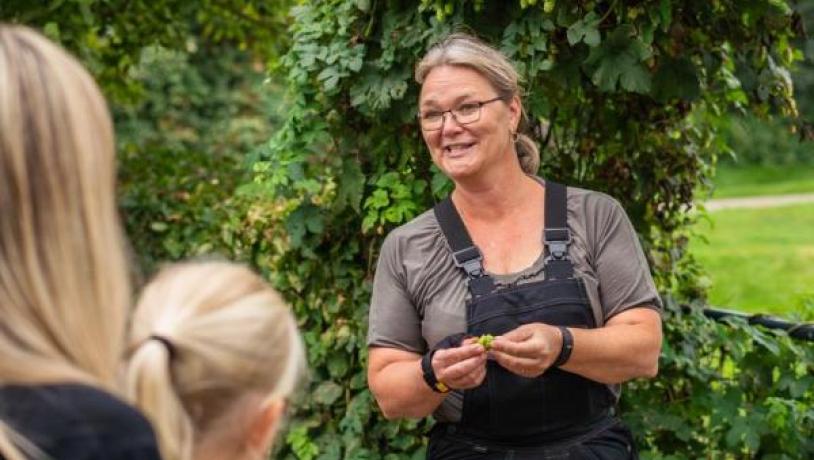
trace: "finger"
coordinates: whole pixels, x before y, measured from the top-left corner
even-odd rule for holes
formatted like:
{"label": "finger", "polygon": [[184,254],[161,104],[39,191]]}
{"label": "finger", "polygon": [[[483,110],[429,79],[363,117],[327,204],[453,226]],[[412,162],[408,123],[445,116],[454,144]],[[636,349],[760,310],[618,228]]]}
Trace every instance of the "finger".
{"label": "finger", "polygon": [[500,352],[492,352],[495,359],[501,366],[514,373],[525,376],[538,375],[544,371],[545,369],[540,360],[518,357]]}
{"label": "finger", "polygon": [[462,346],[464,345],[468,345],[477,343],[478,339],[477,337],[467,337],[469,338],[465,338],[462,342]]}
{"label": "finger", "polygon": [[524,324],[506,333],[496,337],[496,340],[504,339],[515,342],[521,342],[526,340],[530,338],[534,333],[535,329],[533,324]]}
{"label": "finger", "polygon": [[453,387],[459,389],[470,389],[475,388],[481,385],[485,379],[486,373],[478,371],[478,372],[468,375],[456,382],[452,384]]}
{"label": "finger", "polygon": [[541,343],[532,336],[528,339],[522,342],[515,342],[507,340],[501,340],[495,339],[492,344],[492,350],[519,357],[534,358],[540,355],[541,347]]}
{"label": "finger", "polygon": [[485,379],[486,375],[487,375],[486,366],[482,366],[475,369],[471,372],[455,380],[450,380],[448,384],[453,388],[460,389],[468,389],[475,388],[481,385]]}
{"label": "finger", "polygon": [[479,368],[485,368],[485,354],[481,355],[475,356],[456,363],[443,369],[440,373],[439,379],[446,379],[443,381],[451,381],[458,380],[474,372]]}
{"label": "finger", "polygon": [[469,358],[480,355],[485,353],[485,349],[479,344],[469,344],[458,347],[438,350],[433,357],[440,364],[445,367]]}
{"label": "finger", "polygon": [[483,383],[487,374],[487,370],[485,365],[484,367],[476,369],[476,370],[473,374],[473,378],[475,382],[474,382],[476,387]]}

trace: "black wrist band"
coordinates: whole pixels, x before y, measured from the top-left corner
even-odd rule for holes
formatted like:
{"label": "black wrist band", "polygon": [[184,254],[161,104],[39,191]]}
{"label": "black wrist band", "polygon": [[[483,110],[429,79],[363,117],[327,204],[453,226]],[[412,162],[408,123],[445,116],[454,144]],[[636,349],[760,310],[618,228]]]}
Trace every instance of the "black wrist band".
{"label": "black wrist band", "polygon": [[428,352],[421,358],[421,366],[424,380],[433,391],[439,393],[447,393],[451,390],[444,383],[439,381],[435,375],[432,365],[432,358],[437,349]]}
{"label": "black wrist band", "polygon": [[558,355],[552,366],[557,367],[564,365],[570,357],[573,347],[573,338],[572,334],[569,329],[563,326],[558,326],[558,328],[561,332],[562,336],[562,346]]}

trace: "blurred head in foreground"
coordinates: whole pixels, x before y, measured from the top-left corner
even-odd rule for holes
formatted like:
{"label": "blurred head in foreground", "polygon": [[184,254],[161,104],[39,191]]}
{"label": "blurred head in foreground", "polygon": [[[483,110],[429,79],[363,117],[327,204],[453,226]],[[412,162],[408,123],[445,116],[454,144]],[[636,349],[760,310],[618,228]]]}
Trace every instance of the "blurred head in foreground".
{"label": "blurred head in foreground", "polygon": [[146,287],[137,305],[131,330],[131,354],[127,368],[128,395],[154,424],[164,460],[180,460],[216,458],[244,459],[265,458],[281,420],[286,400],[302,375],[305,361],[302,343],[293,315],[281,297],[258,276],[245,267],[225,262],[205,262],[174,265],[160,272]]}
{"label": "blurred head in foreground", "polygon": [[[38,385],[73,382],[112,390],[123,351],[125,322],[130,298],[130,288],[125,261],[124,241],[116,208],[113,128],[103,96],[87,71],[68,53],[30,28],[0,24],[0,319],[0,385]],[[15,455],[9,439],[9,422],[0,420],[0,449],[9,459]]]}

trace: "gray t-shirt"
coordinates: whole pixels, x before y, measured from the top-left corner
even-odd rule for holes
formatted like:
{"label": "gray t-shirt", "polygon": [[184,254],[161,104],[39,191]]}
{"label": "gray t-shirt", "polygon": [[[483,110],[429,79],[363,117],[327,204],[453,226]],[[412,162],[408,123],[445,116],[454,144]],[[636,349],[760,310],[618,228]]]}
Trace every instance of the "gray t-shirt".
{"label": "gray t-shirt", "polygon": [[[423,354],[448,335],[466,331],[465,304],[470,297],[465,273],[454,265],[449,247],[433,211],[428,210],[411,221],[393,230],[384,241],[375,274],[369,319],[368,345],[372,347],[390,347]],[[601,326],[611,317],[630,308],[644,305],[660,310],[661,304],[635,231],[620,204],[608,195],[568,186],[567,202],[568,224],[572,239],[569,252],[576,273],[584,282],[597,324]],[[490,274],[499,287],[544,279],[544,258],[542,254],[530,267],[513,274]],[[455,422],[460,420],[463,398],[461,392],[452,392],[433,415],[440,421]],[[610,389],[618,397],[620,390],[619,385],[610,385]]]}

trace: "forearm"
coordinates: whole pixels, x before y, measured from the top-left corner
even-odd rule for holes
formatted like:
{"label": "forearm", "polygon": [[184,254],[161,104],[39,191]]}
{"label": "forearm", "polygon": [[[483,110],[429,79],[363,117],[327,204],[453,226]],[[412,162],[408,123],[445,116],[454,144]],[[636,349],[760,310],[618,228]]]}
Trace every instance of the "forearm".
{"label": "forearm", "polygon": [[394,362],[387,365],[370,377],[370,387],[383,413],[387,419],[409,418],[422,418],[431,414],[443,401],[446,395],[432,391],[424,380],[419,358],[415,360]]}
{"label": "forearm", "polygon": [[639,377],[654,377],[658,370],[658,359],[661,347],[661,328],[659,320],[657,323],[633,324],[624,323],[607,325],[601,328],[591,329],[569,328],[573,336],[574,345],[570,359],[561,367],[565,370],[607,384],[619,383]]}

